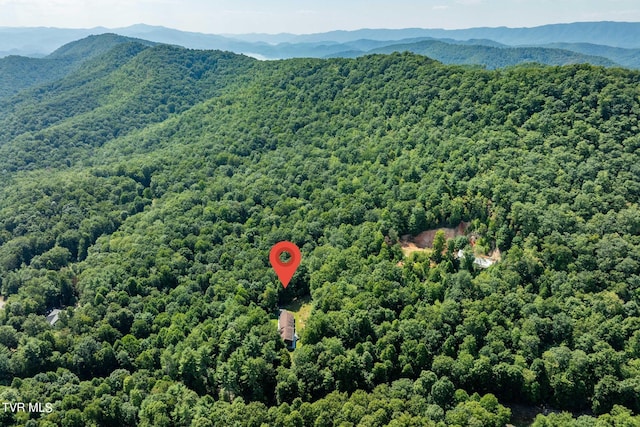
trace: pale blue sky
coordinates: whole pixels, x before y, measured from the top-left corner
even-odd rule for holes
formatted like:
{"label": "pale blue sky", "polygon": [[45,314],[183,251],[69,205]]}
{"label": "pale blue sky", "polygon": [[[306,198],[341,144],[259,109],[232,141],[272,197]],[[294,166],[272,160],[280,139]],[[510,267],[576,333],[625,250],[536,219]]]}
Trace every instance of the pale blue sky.
{"label": "pale blue sky", "polygon": [[140,23],[165,26],[184,30],[209,33],[291,32],[299,34],[321,32],[338,29],[349,30],[364,28],[404,28],[411,27],[452,29],[485,26],[507,26],[511,27],[534,26],[552,23],[607,20],[640,22],[640,0],[395,0],[391,1],[371,0],[277,0],[273,1],[259,0],[0,0],[0,26],[45,26],[79,28],[102,26],[113,28]]}

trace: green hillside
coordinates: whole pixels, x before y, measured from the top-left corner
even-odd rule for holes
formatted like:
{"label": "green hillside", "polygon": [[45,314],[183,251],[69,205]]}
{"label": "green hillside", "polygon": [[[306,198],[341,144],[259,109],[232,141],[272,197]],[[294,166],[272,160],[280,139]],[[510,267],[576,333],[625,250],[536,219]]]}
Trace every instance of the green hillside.
{"label": "green hillside", "polygon": [[427,40],[414,43],[393,44],[372,50],[369,54],[380,53],[390,53],[407,51],[428,56],[447,64],[483,65],[491,69],[502,68],[527,63],[537,63],[549,65],[564,65],[582,63],[588,63],[593,65],[612,66],[617,64],[606,57],[579,53],[565,49],[534,47],[498,47],[479,45],[469,45],[453,44],[435,40]]}
{"label": "green hillside", "polygon": [[39,84],[55,80],[64,76],[72,68],[71,61],[66,59],[52,60],[37,58],[30,58],[12,55],[0,59],[0,75],[2,75],[0,82],[0,101],[5,98],[15,94],[21,90]]}
{"label": "green hillside", "polygon": [[[4,58],[0,58],[0,73],[3,77],[0,81],[0,101],[25,89],[61,79],[76,69],[86,61],[106,53],[120,44],[136,42],[149,47],[156,44],[152,42],[121,36],[114,34],[105,34],[98,36],[90,36],[81,40],[66,44],[44,58],[33,58],[18,56],[11,56]],[[104,64],[106,58],[101,61]]]}
{"label": "green hillside", "polygon": [[[355,59],[299,59],[263,62],[228,53],[126,43],[90,60],[63,79],[24,91],[0,109],[0,293],[7,300],[0,312],[0,391],[3,401],[52,403],[52,413],[0,412],[3,425],[196,426],[264,425],[323,426],[499,426],[520,421],[515,408],[551,408],[559,412],[527,421],[535,426],[637,425],[640,421],[640,213],[639,72],[582,65],[557,67],[523,66],[495,71],[446,65],[416,54],[370,55]],[[308,300],[312,307],[295,353],[287,351],[273,323],[278,308]],[[465,221],[469,235],[438,243],[442,248],[404,258],[399,238],[444,226],[455,227]],[[303,262],[286,290],[280,286],[267,258],[272,244],[289,239],[301,247]],[[502,261],[484,271],[455,256],[459,248],[468,253],[471,240],[477,252],[500,248]],[[54,308],[62,310],[54,327],[44,317]]]}
{"label": "green hillside", "polygon": [[8,102],[0,115],[0,169],[17,170],[68,165],[92,155],[93,150],[107,141],[153,123],[161,122],[220,92],[224,87],[234,81],[246,79],[245,72],[255,63],[248,58],[216,51],[196,51],[162,45],[151,48],[138,43],[124,43],[105,54],[84,63],[78,71],[58,81],[32,89]]}
{"label": "green hillside", "polygon": [[589,55],[599,56],[608,58],[617,63],[623,66],[636,69],[640,68],[640,49],[637,48],[633,49],[618,48],[614,47],[585,43],[554,43],[547,46],[553,48],[564,49]]}

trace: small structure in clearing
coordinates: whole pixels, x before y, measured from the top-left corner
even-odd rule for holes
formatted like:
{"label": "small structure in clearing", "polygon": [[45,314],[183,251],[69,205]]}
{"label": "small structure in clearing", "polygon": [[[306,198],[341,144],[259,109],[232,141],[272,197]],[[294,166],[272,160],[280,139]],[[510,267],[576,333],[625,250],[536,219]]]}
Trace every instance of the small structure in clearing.
{"label": "small structure in clearing", "polygon": [[[497,255],[492,254],[492,256],[474,255],[473,263],[480,268],[487,268],[491,266],[496,263],[499,258],[499,251],[496,250]],[[461,259],[465,257],[464,251],[461,248],[457,253],[457,259]]]}
{"label": "small structure in clearing", "polygon": [[288,311],[284,310],[280,310],[278,321],[278,329],[281,336],[283,340],[289,349],[295,349],[296,346],[297,336],[295,328],[295,319],[292,313]]}
{"label": "small structure in clearing", "polygon": [[59,315],[61,311],[60,309],[53,309],[46,317],[47,322],[52,326],[54,326],[57,322],[59,319]]}

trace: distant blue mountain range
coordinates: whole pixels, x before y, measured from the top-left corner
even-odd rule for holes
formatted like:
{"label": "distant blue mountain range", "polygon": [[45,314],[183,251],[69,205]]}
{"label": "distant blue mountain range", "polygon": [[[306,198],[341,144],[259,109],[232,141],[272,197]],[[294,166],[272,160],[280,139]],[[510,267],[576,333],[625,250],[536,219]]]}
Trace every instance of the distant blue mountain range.
{"label": "distant blue mountain range", "polygon": [[262,59],[279,59],[295,57],[353,57],[373,53],[383,53],[405,50],[426,55],[445,63],[472,64],[495,68],[527,62],[537,62],[556,65],[580,62],[586,62],[598,65],[640,68],[640,23],[614,22],[580,22],[568,24],[555,24],[529,28],[475,28],[456,30],[432,29],[365,29],[353,31],[335,31],[308,35],[280,34],[260,34],[222,35],[187,32],[163,27],[140,24],[124,28],[110,29],[99,27],[90,29],[30,28],[0,27],[0,56],[17,55],[35,57],[44,57],[65,44],[95,34],[114,33],[124,36],[198,49],[216,49],[242,53]]}

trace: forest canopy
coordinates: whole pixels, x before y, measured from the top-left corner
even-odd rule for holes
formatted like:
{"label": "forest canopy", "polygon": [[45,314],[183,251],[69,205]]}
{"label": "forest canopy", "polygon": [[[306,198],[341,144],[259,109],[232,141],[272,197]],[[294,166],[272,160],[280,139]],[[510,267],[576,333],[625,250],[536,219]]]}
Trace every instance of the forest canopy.
{"label": "forest canopy", "polygon": [[[50,402],[52,413],[0,412],[3,425],[80,426],[266,425],[353,426],[411,425],[432,426],[503,426],[515,419],[511,407],[552,408],[558,413],[537,416],[533,426],[640,424],[640,154],[640,72],[585,65],[554,67],[528,65],[498,70],[446,65],[416,54],[371,55],[355,59],[300,59],[261,62],[229,53],[125,42],[91,59],[61,79],[30,88],[2,101],[0,112],[0,294],[6,299],[0,313],[0,392],[4,402]],[[400,237],[443,227],[456,227],[463,221],[475,237],[475,251],[501,250],[501,261],[484,270],[454,255],[472,244],[468,237],[439,241],[435,249],[404,256]],[[312,306],[295,351],[287,351],[275,325],[278,309],[304,298]],[[267,261],[270,247],[283,239],[296,243],[303,253],[301,266],[285,291]],[[44,316],[60,308],[59,320],[52,326]]]}

